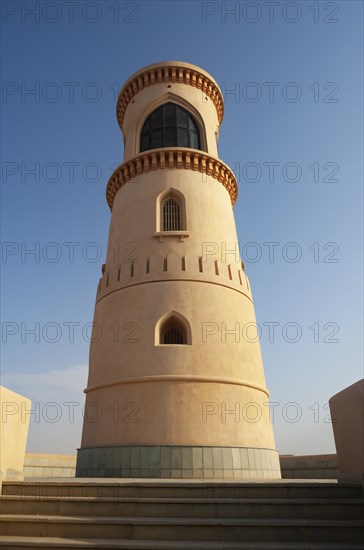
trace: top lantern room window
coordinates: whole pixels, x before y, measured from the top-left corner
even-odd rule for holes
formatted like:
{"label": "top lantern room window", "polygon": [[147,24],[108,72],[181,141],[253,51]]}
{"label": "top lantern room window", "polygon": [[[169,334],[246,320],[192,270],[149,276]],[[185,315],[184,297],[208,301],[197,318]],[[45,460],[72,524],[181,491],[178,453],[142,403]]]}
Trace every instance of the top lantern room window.
{"label": "top lantern room window", "polygon": [[173,103],[169,102],[162,105],[149,115],[142,128],[140,140],[140,152],[156,148],[171,147],[183,147],[196,149],[200,149],[200,138],[198,126],[190,113],[180,106]]}

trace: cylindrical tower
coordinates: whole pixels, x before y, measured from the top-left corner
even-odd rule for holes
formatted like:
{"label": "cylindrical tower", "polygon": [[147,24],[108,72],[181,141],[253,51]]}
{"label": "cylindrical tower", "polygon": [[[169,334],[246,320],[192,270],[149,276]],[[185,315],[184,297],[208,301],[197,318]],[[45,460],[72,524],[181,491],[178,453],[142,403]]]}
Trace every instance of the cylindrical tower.
{"label": "cylindrical tower", "polygon": [[112,211],[107,256],[97,291],[84,421],[81,447],[78,451],[77,476],[192,478],[280,478],[279,456],[275,448],[259,342],[254,329],[256,323],[251,291],[240,256],[232,206],[237,198],[237,185],[233,172],[218,158],[217,140],[223,113],[223,99],[219,87],[210,75],[194,65],[180,62],[162,62],[145,67],[130,78],[120,92],[116,114],[124,137],[124,162],[115,170],[107,185],[107,201]]}

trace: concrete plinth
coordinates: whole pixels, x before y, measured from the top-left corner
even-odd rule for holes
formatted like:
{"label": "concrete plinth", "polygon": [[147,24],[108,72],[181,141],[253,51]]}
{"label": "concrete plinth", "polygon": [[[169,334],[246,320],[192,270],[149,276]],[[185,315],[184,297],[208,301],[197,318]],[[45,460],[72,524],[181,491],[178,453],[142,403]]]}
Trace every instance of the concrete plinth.
{"label": "concrete plinth", "polygon": [[278,451],[271,449],[224,447],[161,446],[154,446],[122,446],[91,448],[83,448],[78,450],[76,473],[76,477],[107,477],[140,478],[213,479],[276,479],[281,477]]}

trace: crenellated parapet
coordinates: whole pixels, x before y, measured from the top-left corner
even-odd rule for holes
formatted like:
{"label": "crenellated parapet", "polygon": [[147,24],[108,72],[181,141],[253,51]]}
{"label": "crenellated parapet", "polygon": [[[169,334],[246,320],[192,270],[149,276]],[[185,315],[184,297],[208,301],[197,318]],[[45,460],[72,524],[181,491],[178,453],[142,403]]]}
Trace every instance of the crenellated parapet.
{"label": "crenellated parapet", "polygon": [[235,263],[227,263],[217,259],[194,256],[188,254],[183,256],[171,251],[167,256],[157,253],[145,259],[138,259],[132,262],[114,264],[109,268],[103,267],[103,272],[98,285],[96,301],[98,301],[110,293],[120,289],[139,284],[151,283],[158,281],[178,280],[183,281],[195,281],[225,286],[241,293],[252,301],[252,296],[248,279],[241,264]]}
{"label": "crenellated parapet", "polygon": [[231,169],[222,161],[207,154],[201,151],[188,148],[183,148],[173,147],[150,150],[140,154],[132,159],[120,165],[114,172],[110,178],[107,186],[106,193],[107,201],[110,208],[112,210],[114,199],[119,189],[129,181],[145,173],[156,170],[177,169],[193,170],[211,176],[219,181],[226,188],[229,193],[232,205],[236,202],[238,192],[238,188],[235,176]]}

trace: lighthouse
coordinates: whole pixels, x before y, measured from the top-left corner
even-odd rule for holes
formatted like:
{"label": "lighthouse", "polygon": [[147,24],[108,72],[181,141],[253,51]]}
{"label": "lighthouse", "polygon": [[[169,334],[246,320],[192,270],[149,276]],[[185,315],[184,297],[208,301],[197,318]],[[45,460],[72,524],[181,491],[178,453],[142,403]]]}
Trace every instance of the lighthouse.
{"label": "lighthouse", "polygon": [[239,253],[233,209],[238,191],[234,173],[218,156],[217,142],[224,111],[223,97],[215,80],[201,68],[191,64],[172,61],[149,65],[132,75],[121,90],[117,104],[117,119],[124,138],[124,160],[111,176],[106,191],[111,218],[106,260],[97,289],[81,447],[78,451],[76,475],[80,477],[180,478],[189,479],[276,479],[282,477],[269,414],[269,393],[266,387],[259,340],[255,330],[256,324],[252,293]]}

